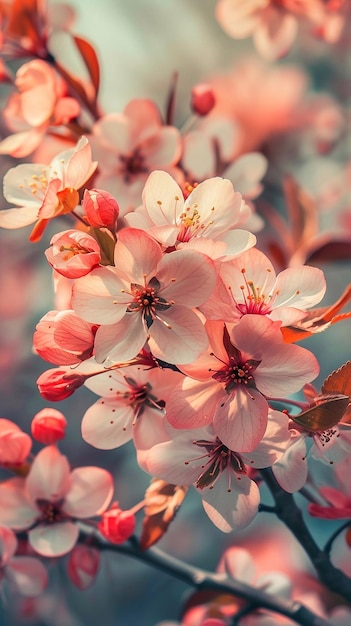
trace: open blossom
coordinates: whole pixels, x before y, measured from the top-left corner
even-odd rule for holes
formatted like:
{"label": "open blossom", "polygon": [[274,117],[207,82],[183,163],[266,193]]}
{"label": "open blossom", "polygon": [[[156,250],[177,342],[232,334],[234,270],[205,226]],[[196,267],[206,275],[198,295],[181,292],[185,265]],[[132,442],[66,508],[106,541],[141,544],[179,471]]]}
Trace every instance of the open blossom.
{"label": "open blossom", "polygon": [[210,322],[206,324],[209,336],[210,348],[190,365],[182,366],[182,371],[187,375],[170,396],[167,405],[167,418],[174,428],[195,428],[211,423],[217,435],[225,445],[238,451],[250,451],[261,441],[267,426],[268,408],[267,397],[275,397],[296,392],[301,388],[304,383],[314,378],[319,372],[318,362],[312,353],[301,347],[284,343],[280,330],[280,322],[274,322],[263,316],[257,315],[246,315],[233,327],[226,327],[222,322]]}
{"label": "open blossom", "polygon": [[47,312],[38,323],[33,338],[33,346],[36,353],[49,362],[58,365],[73,365],[81,362],[91,357],[93,353],[94,339],[97,327],[83,320],[72,310],[54,311]]}
{"label": "open blossom", "polygon": [[113,449],[127,442],[137,433],[140,440],[145,437],[145,446],[149,446],[149,441],[152,431],[158,427],[158,422],[164,417],[166,401],[170,393],[181,378],[181,374],[167,369],[154,368],[138,366],[132,366],[114,371],[110,371],[88,379],[84,385],[102,397],[86,410],[82,422],[82,433],[83,439],[95,447],[102,449]]}
{"label": "open blossom", "polygon": [[264,435],[258,445],[249,453],[238,453],[224,444],[214,431],[211,425],[191,432],[176,430],[168,428],[160,438],[149,450],[138,451],[138,461],[143,469],[156,477],[178,485],[194,485],[202,497],[204,509],[214,524],[224,532],[245,527],[250,523],[257,513],[260,500],[259,486],[248,476],[249,468],[267,468],[277,461],[285,449],[290,437],[285,416],[277,411],[271,411]]}
{"label": "open blossom", "polygon": [[139,205],[141,192],[148,174],[155,169],[163,169],[171,171],[175,176],[177,172],[176,166],[181,152],[181,141],[179,132],[175,127],[163,125],[158,108],[151,100],[140,99],[130,101],[122,114],[112,113],[103,117],[94,125],[92,140],[94,155],[99,160],[99,173],[96,181],[98,186],[112,193],[118,200],[122,215]]}
{"label": "open blossom", "polygon": [[74,279],[88,274],[92,269],[100,264],[101,258],[100,246],[92,236],[84,232],[77,230],[69,230],[60,232],[53,236],[50,242],[51,246],[45,252],[46,257],[51,266],[59,273],[68,278]]}
{"label": "open blossom", "polygon": [[99,363],[108,358],[113,362],[124,361],[134,357],[148,340],[150,350],[155,357],[170,363],[189,363],[207,348],[207,337],[201,320],[193,309],[207,300],[215,285],[216,275],[213,263],[209,257],[192,250],[179,250],[164,255],[159,244],[142,230],[127,228],[120,231],[115,250],[115,267],[103,267],[92,270],[89,275],[76,280],[73,287],[72,306],[76,313],[88,322],[100,324],[95,340],[95,358]]}
{"label": "open blossom", "polygon": [[219,319],[231,322],[237,322],[243,315],[252,314],[266,315],[273,320],[280,320],[283,326],[289,325],[303,318],[307,309],[319,303],[325,293],[326,284],[323,272],[318,268],[306,266],[290,267],[276,275],[273,265],[267,257],[259,250],[252,248],[235,259],[229,260],[221,264],[216,289],[205,306],[202,310],[209,319]]}
{"label": "open blossom", "polygon": [[71,470],[66,457],[59,452],[56,446],[47,446],[37,454],[26,479],[11,479],[0,484],[0,523],[14,530],[28,530],[28,541],[35,551],[44,556],[54,557],[68,553],[73,547],[78,539],[79,529],[74,521],[100,515],[109,505],[113,492],[113,481],[111,476],[106,470],[96,467],[82,467]]}
{"label": "open blossom", "polygon": [[13,133],[0,142],[0,154],[9,154],[18,158],[26,156],[36,149],[50,126],[55,126],[66,124],[72,119],[78,116],[80,112],[80,104],[73,98],[67,96],[67,88],[63,80],[48,63],[40,59],[36,59],[22,65],[17,71],[15,82],[18,92],[11,95],[3,113],[7,125]]}
{"label": "open blossom", "polygon": [[334,11],[329,13],[327,3],[322,0],[253,0],[248,3],[241,0],[219,0],[216,12],[217,19],[227,34],[234,38],[241,39],[252,35],[256,48],[261,55],[269,60],[274,60],[286,54],[292,46],[297,34],[300,18],[304,18],[311,22],[319,34],[323,36],[329,41],[334,41],[338,39],[343,25],[342,15],[337,15]]}
{"label": "open blossom", "polygon": [[32,442],[30,436],[21,430],[19,426],[13,422],[4,418],[0,418],[0,465],[1,467],[21,465],[25,462],[30,452],[32,446]]}
{"label": "open blossom", "polygon": [[25,556],[16,556],[16,552],[18,545],[17,538],[11,529],[4,526],[0,526],[0,584],[1,592],[7,591],[30,597],[35,596],[42,593],[48,584],[48,575],[44,565],[36,558]]}
{"label": "open blossom", "polygon": [[228,245],[227,254],[238,254],[255,244],[256,238],[251,233],[235,228],[235,224],[239,221],[244,204],[241,194],[235,191],[231,182],[219,177],[206,180],[196,186],[186,199],[179,185],[167,172],[159,171],[154,171],[150,175],[145,185],[143,193],[143,207],[133,213],[128,214],[127,220],[130,225],[145,229],[165,247],[177,247],[181,244],[186,244],[203,237],[206,243],[208,239],[218,239]]}
{"label": "open blossom", "polygon": [[82,136],[75,147],[60,153],[51,161],[50,165],[38,164],[21,164],[9,170],[4,177],[4,195],[8,202],[18,205],[18,208],[10,208],[0,212],[0,226],[9,229],[15,229],[37,222],[30,236],[31,241],[39,240],[49,220],[60,215],[72,212],[79,203],[79,196],[78,191],[91,176],[97,167],[97,163],[91,160],[91,149],[87,138]]}

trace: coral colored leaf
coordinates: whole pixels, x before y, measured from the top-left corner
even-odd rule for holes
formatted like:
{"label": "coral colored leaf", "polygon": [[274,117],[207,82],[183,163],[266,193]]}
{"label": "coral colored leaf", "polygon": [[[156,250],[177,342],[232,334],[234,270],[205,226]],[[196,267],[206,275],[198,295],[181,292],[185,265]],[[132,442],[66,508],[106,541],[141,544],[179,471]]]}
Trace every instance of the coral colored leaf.
{"label": "coral colored leaf", "polygon": [[347,261],[351,259],[351,239],[331,239],[329,235],[329,241],[322,241],[317,248],[314,244],[314,249],[309,252],[306,257],[306,263],[314,265],[317,265],[324,262],[343,261]]}
{"label": "coral colored leaf", "polygon": [[311,408],[295,416],[293,415],[290,416],[293,421],[304,428],[305,430],[315,432],[327,430],[339,423],[345,412],[349,403],[349,396],[340,394],[333,397],[327,397]]}
{"label": "coral colored leaf", "polygon": [[142,550],[146,550],[160,540],[167,530],[170,524],[173,520],[183,501],[189,487],[172,485],[162,480],[157,479],[153,479],[145,494],[145,517],[143,521],[140,542],[140,546]]}
{"label": "coral colored leaf", "polygon": [[39,39],[38,26],[38,15],[41,13],[39,0],[13,0],[8,21],[6,26],[5,33],[7,37],[19,40],[20,42],[22,38],[29,39],[32,43],[37,43]]}
{"label": "coral colored leaf", "polygon": [[349,360],[338,369],[332,372],[325,380],[322,385],[321,390],[322,394],[343,394],[351,397],[351,362]]}
{"label": "coral colored leaf", "polygon": [[314,237],[318,231],[318,217],[316,205],[313,200],[297,183],[293,178],[289,176],[284,180],[284,190],[292,236],[297,248]]}
{"label": "coral colored leaf", "polygon": [[83,104],[87,105],[90,109],[90,99],[82,83],[66,70],[62,65],[55,61],[55,67],[60,74],[71,88],[75,94],[79,97]]}
{"label": "coral colored leaf", "polygon": [[351,312],[340,314],[337,313],[351,300],[351,283],[345,290],[339,299],[331,306],[315,309],[311,309],[302,320],[293,326],[282,327],[281,331],[285,342],[290,343],[305,339],[313,334],[324,331],[331,325],[346,319],[351,318]]}
{"label": "coral colored leaf", "polygon": [[99,88],[100,80],[100,71],[98,59],[95,51],[91,44],[87,41],[78,36],[74,36],[73,38],[78,49],[82,57],[87,68],[93,85],[96,93],[97,94]]}

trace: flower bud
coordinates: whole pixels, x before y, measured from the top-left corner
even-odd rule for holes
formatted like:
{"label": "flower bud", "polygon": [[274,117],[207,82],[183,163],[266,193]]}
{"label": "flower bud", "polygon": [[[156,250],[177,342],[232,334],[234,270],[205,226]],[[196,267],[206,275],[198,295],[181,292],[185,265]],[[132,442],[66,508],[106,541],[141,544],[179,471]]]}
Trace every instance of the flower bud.
{"label": "flower bud", "polygon": [[46,257],[51,266],[60,274],[67,278],[74,279],[87,275],[93,268],[99,265],[101,258],[101,254],[99,245],[95,239],[88,234],[84,232],[76,230],[68,230],[54,235],[51,240],[51,246],[45,252]]}
{"label": "flower bud", "polygon": [[69,556],[67,567],[68,574],[71,581],[78,589],[82,590],[86,589],[94,583],[99,569],[100,556],[98,551],[88,546],[78,544],[74,547]]}
{"label": "flower bud", "polygon": [[97,228],[105,227],[111,230],[116,230],[116,224],[119,214],[119,205],[112,195],[106,191],[97,189],[91,189],[84,192],[82,204],[85,213],[90,226]]}
{"label": "flower bud", "polygon": [[102,518],[98,525],[100,532],[112,543],[119,544],[124,542],[133,534],[136,523],[135,515],[129,511],[124,511],[118,507],[118,503],[114,503],[111,508],[111,509],[102,514]]}
{"label": "flower bud", "polygon": [[33,419],[31,425],[31,430],[33,438],[45,445],[49,445],[54,444],[65,437],[65,430],[67,423],[65,416],[58,410],[50,408],[45,408],[36,414]]}
{"label": "flower bud", "polygon": [[13,422],[4,418],[0,418],[0,466],[5,467],[16,465],[22,465],[26,459],[31,449],[32,441],[29,435],[25,433]]}
{"label": "flower bud", "polygon": [[41,395],[45,399],[51,401],[59,401],[65,399],[73,394],[76,389],[83,385],[85,381],[90,375],[77,374],[73,373],[71,369],[62,369],[51,369],[42,373],[36,381]]}
{"label": "flower bud", "polygon": [[191,92],[191,107],[194,113],[200,116],[205,116],[212,110],[215,105],[216,101],[214,93],[212,89],[209,85],[205,84],[199,84],[194,86]]}

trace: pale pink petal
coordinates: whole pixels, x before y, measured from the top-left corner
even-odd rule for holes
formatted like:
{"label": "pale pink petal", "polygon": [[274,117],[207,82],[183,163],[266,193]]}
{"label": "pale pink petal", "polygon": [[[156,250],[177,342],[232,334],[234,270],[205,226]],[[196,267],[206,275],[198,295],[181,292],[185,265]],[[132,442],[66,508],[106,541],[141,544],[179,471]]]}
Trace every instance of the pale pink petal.
{"label": "pale pink petal", "polygon": [[285,344],[273,346],[271,353],[265,354],[261,363],[257,368],[254,376],[257,387],[261,392],[267,396],[275,397],[294,393],[300,390],[304,384],[314,379],[319,374],[319,365],[315,356],[306,349],[299,346],[283,343]]}
{"label": "pale pink petal", "polygon": [[1,484],[0,489],[0,524],[18,530],[26,529],[32,525],[39,515],[39,511],[31,503],[28,499],[25,492],[25,480],[18,478],[13,478]]}
{"label": "pale pink petal", "polygon": [[132,99],[126,106],[123,112],[128,121],[131,131],[131,141],[139,143],[146,138],[159,132],[162,127],[162,119],[158,108],[152,100],[144,99]]}
{"label": "pale pink petal", "polygon": [[29,531],[28,536],[28,540],[33,549],[42,556],[49,557],[58,557],[67,553],[73,548],[77,541],[79,534],[79,528],[71,521],[64,521],[66,522],[57,523],[50,525],[41,525]]}
{"label": "pale pink petal", "polygon": [[230,449],[240,452],[249,451],[253,450],[260,442],[266,430],[267,422],[268,406],[267,402],[256,389],[242,389],[238,386],[230,396],[226,396],[224,389],[222,401],[217,407],[213,420],[213,426],[214,430],[223,443]]}
{"label": "pale pink petal", "polygon": [[308,466],[306,458],[307,453],[306,448],[305,438],[298,433],[284,454],[272,467],[272,470],[276,479],[282,488],[289,493],[293,493],[300,490],[306,484],[308,473]]}
{"label": "pale pink petal", "polygon": [[253,152],[241,156],[234,161],[231,165],[227,167],[223,173],[223,176],[231,180],[235,188],[243,195],[247,197],[254,198],[260,191],[258,184],[264,176],[267,170],[268,162],[266,158],[261,153]]}
{"label": "pale pink petal", "polygon": [[87,409],[83,417],[81,427],[83,439],[92,446],[99,449],[108,450],[116,448],[124,444],[132,438],[132,424],[134,417],[134,412],[132,407],[121,401],[104,399],[97,402]]}
{"label": "pale pink petal", "polygon": [[[178,233],[179,235],[180,228],[179,226],[169,225],[165,225],[163,226],[159,226],[146,228],[147,232],[164,246],[167,247],[171,247],[176,244]],[[138,227],[137,220],[133,220],[135,221],[135,226]],[[133,214],[128,214],[127,218],[128,217]]]}
{"label": "pale pink petal", "polygon": [[260,469],[272,466],[286,451],[291,439],[291,434],[288,428],[288,418],[284,413],[269,409],[267,427],[262,440],[252,452],[243,455],[244,462],[249,466]]}
{"label": "pale pink petal", "polygon": [[249,584],[253,581],[255,574],[255,564],[253,559],[249,552],[246,549],[232,546],[225,551],[217,567],[217,571],[220,573],[224,573],[242,582]]}
{"label": "pale pink petal", "polygon": [[91,347],[93,340],[91,325],[82,320],[72,311],[71,310],[58,312],[55,319],[56,325],[54,332],[54,338],[57,343],[73,352],[81,354]]}
{"label": "pale pink petal", "polygon": [[21,464],[25,461],[30,451],[32,444],[31,437],[25,433],[13,422],[4,418],[0,418],[0,465],[15,463]]}
{"label": "pale pink petal", "polygon": [[23,557],[19,556],[12,559],[6,569],[6,578],[9,583],[18,593],[29,597],[41,594],[47,586],[48,582],[48,574],[46,568],[38,559],[31,557]]}
{"label": "pale pink petal", "polygon": [[309,308],[314,305],[319,303],[326,291],[326,283],[323,271],[315,267],[303,266],[299,267],[295,266],[284,270],[278,275],[276,283],[275,290],[278,294],[274,302],[274,307],[285,306],[300,308]]}
{"label": "pale pink petal", "polygon": [[0,154],[8,154],[15,158],[22,158],[27,156],[33,152],[39,145],[45,133],[46,128],[41,127],[39,128],[32,129],[25,131],[19,132],[8,136],[0,142]]}
{"label": "pale pink petal", "polygon": [[28,206],[24,207],[6,209],[0,211],[0,227],[10,229],[15,229],[19,228],[24,227],[33,223],[38,219],[38,206],[34,207]]}
{"label": "pale pink petal", "polygon": [[245,475],[239,475],[228,471],[221,474],[212,488],[207,488],[203,490],[198,490],[202,497],[203,505],[205,511],[213,523],[222,531],[226,533],[247,527],[257,514],[260,501],[260,494],[259,489],[255,482],[251,480]]}
{"label": "pale pink petal", "polygon": [[199,428],[212,422],[217,405],[223,399],[223,392],[222,387],[212,380],[208,382],[200,382],[186,377],[171,395],[167,402],[166,409],[166,417],[170,424],[175,428],[181,429],[186,428]]}
{"label": "pale pink petal", "polygon": [[161,285],[157,295],[166,299],[167,301],[174,300],[177,305],[184,305],[191,308],[198,306],[204,303],[211,294],[216,284],[216,274],[213,262],[210,258],[202,254],[192,250],[179,250],[168,254],[163,257],[159,264],[156,276]]}
{"label": "pale pink petal", "polygon": [[240,39],[248,37],[257,28],[260,23],[262,10],[267,6],[267,0],[220,0],[216,9],[216,18],[222,27],[229,36]]}
{"label": "pale pink petal", "polygon": [[18,205],[39,209],[42,201],[33,193],[30,184],[32,182],[43,176],[48,179],[49,177],[49,166],[36,163],[24,163],[16,166],[8,170],[5,175],[3,180],[4,190],[4,196],[8,202]]}
{"label": "pale pink petal", "polygon": [[273,61],[287,54],[291,47],[296,37],[298,29],[298,22],[295,16],[288,14],[282,15],[281,11],[271,8],[269,16],[265,20],[261,22],[260,26],[253,34],[255,45],[257,50],[263,57],[269,61]]}
{"label": "pale pink petal", "polygon": [[149,346],[152,353],[155,357],[170,363],[177,364],[190,363],[206,350],[208,343],[207,335],[204,327],[200,319],[196,313],[190,309],[181,305],[175,305],[163,312],[159,312],[157,318],[153,322],[149,329]]}
{"label": "pale pink petal", "polygon": [[[71,187],[75,189],[80,189],[84,184],[93,174],[97,167],[97,162],[92,161],[91,147],[86,136],[82,136],[73,150],[65,171],[64,183],[65,187]],[[61,163],[64,158],[61,154]]]}
{"label": "pale pink petal", "polygon": [[235,257],[241,254],[250,249],[255,245],[257,240],[255,235],[248,231],[241,229],[237,228],[234,230],[230,230],[220,235],[221,241],[226,244],[226,248],[225,255],[229,257]]}
{"label": "pale pink petal", "polygon": [[122,278],[128,278],[131,283],[135,283],[141,285],[147,284],[150,279],[155,276],[157,264],[162,260],[162,250],[159,244],[144,231],[132,228],[125,228],[120,231],[114,253],[115,264]]}
{"label": "pale pink petal", "polygon": [[64,502],[63,507],[64,512],[73,517],[78,518],[86,518],[100,514],[106,509],[110,502],[112,497],[114,488],[112,476],[109,472],[102,468],[98,467],[89,466],[87,467],[80,467],[72,471],[71,476],[71,485]]}
{"label": "pale pink petal", "polygon": [[155,225],[159,226],[177,223],[179,215],[181,214],[184,206],[183,194],[181,189],[177,183],[167,172],[161,171],[154,171],[149,176],[146,182],[142,196],[144,205],[150,218]]}
{"label": "pale pink petal", "polygon": [[130,295],[123,293],[126,287],[126,283],[120,279],[112,268],[103,267],[99,267],[89,273],[89,275],[77,279],[74,283],[72,291],[72,307],[78,315],[87,321],[93,323],[110,325],[121,320],[126,313],[127,304],[132,300]]}
{"label": "pale pink petal", "polygon": [[350,506],[350,500],[349,496],[332,487],[324,486],[320,488],[320,493],[334,508],[339,509],[346,508]]}
{"label": "pale pink petal", "polygon": [[141,149],[146,161],[147,166],[149,170],[161,168],[166,168],[177,163],[181,154],[181,141],[179,131],[173,127],[161,127],[156,136],[141,145]]}
{"label": "pale pink petal", "polygon": [[140,313],[127,313],[119,323],[113,325],[101,326],[97,331],[95,338],[95,357],[97,362],[101,363],[108,357],[110,361],[115,362],[125,361],[135,357],[144,345],[147,338],[147,333],[142,321]]}
{"label": "pale pink petal", "polygon": [[185,135],[183,139],[183,148],[182,165],[186,172],[189,180],[200,181],[214,176],[216,168],[216,158],[213,139],[208,136],[204,133],[200,131],[194,131]]}
{"label": "pale pink petal", "polygon": [[[121,114],[112,113],[104,116],[93,126],[93,133],[99,140],[99,144],[93,141],[94,155],[102,165],[102,167],[106,167],[106,158],[110,160],[110,169],[114,165],[115,169],[118,165],[118,154],[124,155],[129,153],[131,145],[131,136],[130,123],[126,116]],[[106,147],[108,150],[106,154]]]}
{"label": "pale pink petal", "polygon": [[44,447],[38,454],[34,460],[29,474],[26,480],[26,490],[30,499],[34,503],[39,499],[43,499],[49,501],[58,501],[65,497],[70,485],[70,467],[66,456],[62,455],[54,445]]}
{"label": "pale pink petal", "polygon": [[0,526],[0,567],[3,568],[15,553],[17,549],[18,543],[16,536],[13,531],[5,526]]}

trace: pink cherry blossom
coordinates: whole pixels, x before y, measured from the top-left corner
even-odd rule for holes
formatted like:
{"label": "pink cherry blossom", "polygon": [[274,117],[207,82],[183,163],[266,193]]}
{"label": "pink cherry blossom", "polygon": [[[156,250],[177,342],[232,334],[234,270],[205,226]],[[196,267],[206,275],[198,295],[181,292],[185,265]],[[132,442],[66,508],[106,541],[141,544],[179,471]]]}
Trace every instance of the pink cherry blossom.
{"label": "pink cherry blossom", "polygon": [[239,221],[244,204],[241,194],[235,191],[231,182],[219,177],[206,180],[195,187],[185,200],[181,189],[177,182],[166,172],[160,171],[154,171],[150,175],[145,185],[143,193],[143,208],[134,213],[128,214],[127,220],[130,225],[141,227],[146,230],[165,247],[178,247],[199,238],[219,240],[228,244],[227,254],[238,254],[255,244],[256,238],[251,233],[235,228],[235,224]]}
{"label": "pink cherry blossom", "polygon": [[10,479],[0,485],[0,523],[14,530],[28,530],[28,541],[35,551],[44,556],[54,557],[68,553],[73,547],[78,539],[79,531],[76,520],[89,518],[101,514],[109,505],[113,492],[113,481],[111,476],[106,470],[96,467],[81,467],[71,471],[66,457],[61,454],[55,446],[47,446],[37,454],[26,479]]}
{"label": "pink cherry blossom", "polygon": [[163,255],[160,245],[142,230],[127,228],[121,231],[115,249],[115,267],[104,267],[95,269],[87,276],[76,280],[73,288],[72,305],[77,314],[87,321],[101,325],[96,334],[95,343],[95,353],[98,363],[108,358],[113,362],[124,361],[133,357],[142,349],[147,339],[152,355],[169,363],[188,363],[206,349],[207,339],[201,320],[193,309],[206,301],[214,288],[216,277],[214,266],[210,258],[194,250],[179,250]]}
{"label": "pink cherry blossom", "polygon": [[82,422],[82,435],[84,440],[95,447],[102,449],[112,449],[122,445],[138,433],[139,442],[144,437],[146,446],[150,445],[150,438],[153,430],[158,428],[158,421],[162,419],[165,413],[166,400],[170,393],[181,378],[181,374],[167,369],[144,367],[139,365],[108,372],[87,380],[85,384],[90,390],[101,396],[99,400],[86,410]]}
{"label": "pink cherry blossom", "polygon": [[257,315],[245,315],[235,326],[226,328],[222,322],[207,322],[210,345],[210,349],[190,365],[181,366],[182,371],[187,375],[170,396],[167,406],[167,418],[174,428],[196,428],[202,425],[212,423],[216,433],[223,443],[232,449],[239,451],[251,451],[261,440],[267,427],[268,405],[266,397],[297,392],[305,382],[314,378],[319,372],[318,362],[312,353],[301,347],[284,343],[280,330],[280,322],[274,322],[263,316]]}
{"label": "pink cherry blossom", "polygon": [[216,434],[211,425],[191,432],[169,429],[148,451],[144,450],[138,452],[138,461],[142,468],[154,476],[174,484],[183,485],[193,484],[201,495],[205,511],[215,525],[224,532],[246,527],[257,514],[260,498],[258,486],[248,475],[248,467],[261,468],[270,466],[277,461],[283,452],[290,437],[285,417],[279,411],[271,411],[264,435],[259,444],[249,453],[238,453],[227,447]]}
{"label": "pink cherry blossom", "polygon": [[55,234],[50,241],[51,247],[45,251],[46,257],[51,266],[59,273],[68,278],[73,279],[78,278],[87,274],[95,267],[99,265],[101,260],[101,254],[100,247],[96,240],[90,235],[84,232],[77,230],[68,230]]}
{"label": "pink cherry blossom", "polygon": [[25,462],[30,452],[32,446],[32,442],[30,436],[21,430],[19,426],[13,422],[4,418],[0,418],[0,466],[20,466]]}
{"label": "pink cherry blossom", "polygon": [[87,138],[83,136],[74,148],[69,149],[59,154],[51,161],[50,165],[40,164],[21,164],[9,170],[4,177],[4,196],[8,202],[18,205],[18,208],[10,208],[0,212],[0,226],[9,229],[16,229],[37,222],[31,234],[30,239],[35,242],[40,238],[49,220],[59,215],[72,212],[79,203],[79,196],[78,191],[91,176],[97,167],[97,163],[91,161],[91,149]]}
{"label": "pink cherry blossom", "polygon": [[179,159],[181,150],[181,144],[179,132],[175,127],[163,125],[157,106],[149,99],[131,100],[124,110],[123,114],[113,113],[104,116],[94,125],[92,141],[95,156],[99,162],[99,173],[96,181],[97,185],[113,194],[118,200],[122,215],[139,205],[142,188],[149,173],[155,169],[166,169],[177,175],[176,165]]}
{"label": "pink cherry blossom", "polygon": [[56,365],[74,365],[91,357],[93,352],[94,339],[97,327],[84,321],[72,310],[66,310],[62,311],[50,311],[44,315],[37,325],[33,338],[33,342],[34,350],[44,359]]}
{"label": "pink cherry blossom", "polygon": [[245,252],[236,259],[232,259],[221,264],[216,289],[202,310],[209,319],[220,319],[230,322],[237,322],[243,315],[252,314],[266,315],[273,320],[280,320],[283,326],[291,324],[305,317],[306,309],[318,304],[326,292],[326,284],[323,272],[317,268],[306,266],[290,267],[276,275],[274,268],[270,260],[259,250],[254,248]]}
{"label": "pink cherry blossom", "polygon": [[15,83],[19,93],[12,94],[4,110],[4,118],[9,128],[13,133],[0,142],[0,154],[9,154],[18,158],[27,156],[37,148],[49,127],[65,124],[80,114],[80,104],[73,98],[67,96],[67,88],[62,78],[60,78],[49,64],[39,58],[22,65],[17,71]]}
{"label": "pink cherry blossom", "polygon": [[36,558],[24,556],[16,556],[16,552],[18,545],[17,538],[11,529],[4,526],[0,526],[0,566],[1,592],[7,591],[26,596],[32,597],[42,593],[48,584],[48,576],[44,565]]}
{"label": "pink cherry blossom", "polygon": [[285,55],[290,50],[297,34],[300,17],[309,20],[322,37],[324,32],[327,40],[337,40],[342,27],[342,17],[331,13],[328,16],[328,8],[323,0],[252,0],[248,3],[241,0],[219,0],[216,12],[217,19],[225,31],[233,38],[242,39],[252,35],[257,51],[268,60],[272,61]]}

